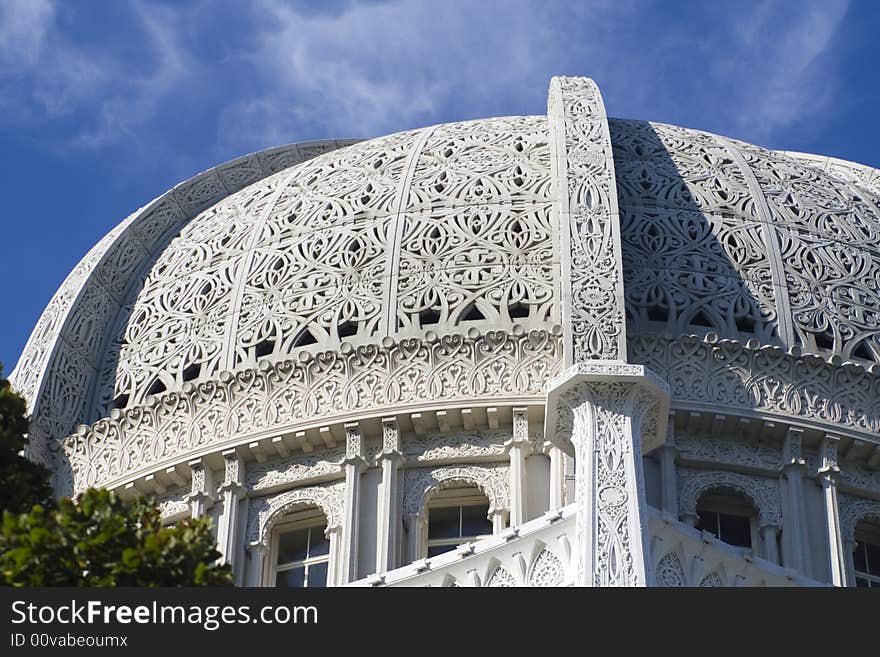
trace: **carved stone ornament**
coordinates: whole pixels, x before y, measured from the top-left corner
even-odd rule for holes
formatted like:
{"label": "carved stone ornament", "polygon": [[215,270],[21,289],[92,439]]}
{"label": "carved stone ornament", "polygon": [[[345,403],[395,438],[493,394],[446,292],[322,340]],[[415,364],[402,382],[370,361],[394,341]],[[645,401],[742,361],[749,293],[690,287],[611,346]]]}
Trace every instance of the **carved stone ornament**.
{"label": "carved stone ornament", "polygon": [[305,505],[315,505],[322,510],[327,520],[327,531],[339,527],[342,521],[344,501],[345,482],[335,482],[335,483],[295,488],[273,495],[253,498],[249,500],[246,538],[248,545],[258,543],[268,547],[271,530],[274,524],[295,507]]}
{"label": "carved stone ornament", "polygon": [[328,352],[241,371],[155,398],[148,404],[128,409],[80,430],[65,440],[62,466],[67,472],[66,490],[78,491],[93,485],[110,485],[135,473],[168,464],[195,450],[210,446],[218,448],[239,442],[262,431],[280,434],[315,425],[321,417],[329,418],[359,410],[394,409],[426,402],[465,400],[496,395],[538,397],[545,381],[555,374],[558,364],[558,337],[550,332],[537,330],[517,335],[496,331],[471,337],[455,334],[431,342],[413,338],[376,345],[364,345],[344,353]]}
{"label": "carved stone ornament", "polygon": [[641,456],[644,450],[660,444],[665,441],[668,416],[668,394],[664,385],[643,367],[619,362],[593,361],[572,366],[550,384],[548,395],[546,435],[562,448],[575,451],[577,512],[576,547],[578,554],[577,584],[591,586],[646,586],[651,584],[654,573],[646,567],[645,558],[648,553],[645,511],[646,505]]}
{"label": "carved stone ornament", "polygon": [[844,541],[854,542],[856,529],[860,521],[869,519],[880,523],[880,501],[876,500],[862,499],[850,495],[839,493],[841,535]]}
{"label": "carved stone ornament", "polygon": [[780,503],[779,478],[748,475],[726,471],[715,471],[693,470],[686,468],[678,468],[679,484],[679,502],[681,515],[697,516],[697,505],[701,496],[710,489],[723,488],[732,489],[745,495],[757,510],[759,526],[771,526],[782,527],[782,516]]}
{"label": "carved stone ornament", "polygon": [[562,314],[566,329],[565,366],[588,359],[626,359],[626,343],[619,213],[611,141],[603,100],[596,84],[586,77],[554,77],[551,81],[548,103],[548,120],[553,148],[552,166],[555,180],[559,183],[558,203],[559,247],[563,256],[561,275]]}
{"label": "carved stone ornament", "polygon": [[425,516],[428,499],[434,492],[454,483],[474,484],[489,498],[489,514],[509,509],[509,463],[500,464],[460,466],[444,466],[432,468],[410,468],[405,471],[404,486],[404,514]]}

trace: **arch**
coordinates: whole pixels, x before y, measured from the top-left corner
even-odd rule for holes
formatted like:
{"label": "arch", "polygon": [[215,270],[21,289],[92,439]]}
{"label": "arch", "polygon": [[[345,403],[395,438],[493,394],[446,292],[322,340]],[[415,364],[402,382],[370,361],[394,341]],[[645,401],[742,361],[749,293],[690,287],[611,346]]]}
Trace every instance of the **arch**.
{"label": "arch", "polygon": [[767,478],[757,477],[724,471],[701,471],[697,472],[681,469],[680,474],[679,508],[682,515],[696,516],[697,503],[703,494],[712,488],[729,488],[743,494],[754,506],[758,513],[758,526],[782,526],[778,481]]}
{"label": "arch", "polygon": [[842,537],[844,541],[855,542],[855,532],[859,523],[868,519],[873,519],[880,522],[880,501],[862,499],[858,501],[848,497],[842,500],[841,523]]}
{"label": "arch", "polygon": [[327,519],[327,532],[329,533],[341,525],[343,514],[343,506],[344,482],[337,482],[329,485],[295,488],[275,495],[253,499],[249,505],[247,540],[248,544],[257,544],[268,547],[272,529],[277,521],[298,505],[314,505],[321,509]]}
{"label": "arch", "polygon": [[509,510],[508,471],[508,464],[496,464],[484,466],[451,466],[432,468],[419,468],[406,471],[404,513],[424,517],[428,501],[437,492],[456,483],[464,483],[477,486],[489,500],[489,513]]}

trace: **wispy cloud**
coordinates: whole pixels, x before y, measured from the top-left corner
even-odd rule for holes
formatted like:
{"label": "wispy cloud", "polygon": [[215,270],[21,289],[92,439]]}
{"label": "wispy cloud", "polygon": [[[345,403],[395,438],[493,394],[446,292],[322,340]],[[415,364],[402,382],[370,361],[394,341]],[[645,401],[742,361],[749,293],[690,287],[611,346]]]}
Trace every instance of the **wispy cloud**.
{"label": "wispy cloud", "polygon": [[778,130],[827,111],[837,90],[838,78],[834,57],[826,57],[850,4],[849,0],[812,0],[791,6],[763,3],[750,12],[738,12],[730,17],[730,24],[740,46],[736,59],[720,58],[716,68],[721,78],[729,76],[731,89],[735,100],[733,118],[738,129],[749,128],[752,132],[770,138]]}
{"label": "wispy cloud", "polygon": [[130,4],[148,51],[148,63],[127,60],[103,44],[74,39],[61,25],[62,10],[76,6],[61,6],[49,0],[9,0],[0,11],[0,82],[7,118],[26,124],[36,124],[75,116],[78,125],[66,135],[63,146],[97,148],[124,138],[134,138],[135,128],[142,126],[155,116],[157,106],[192,70],[196,63],[187,61],[184,50],[179,46],[173,8],[149,6],[136,2]]}
{"label": "wispy cloud", "polygon": [[555,74],[587,74],[600,81],[611,115],[670,120],[758,141],[769,140],[791,126],[829,112],[836,89],[837,67],[832,48],[849,4],[848,0],[824,0],[686,5],[687,11],[671,11],[669,1],[602,0],[574,3],[551,0],[419,1],[397,2],[342,0],[320,4],[262,0],[251,4],[221,3],[156,4],[143,0],[114,5],[129,18],[125,45],[101,35],[76,34],[88,21],[81,4],[56,4],[50,0],[9,0],[0,6],[0,104],[8,120],[34,124],[70,119],[60,141],[66,146],[93,150],[120,144],[149,144],[150,155],[181,151],[168,120],[197,122],[202,140],[192,147],[204,150],[204,134],[211,133],[211,152],[220,157],[303,138],[326,136],[371,136],[457,118],[543,112],[548,78]]}

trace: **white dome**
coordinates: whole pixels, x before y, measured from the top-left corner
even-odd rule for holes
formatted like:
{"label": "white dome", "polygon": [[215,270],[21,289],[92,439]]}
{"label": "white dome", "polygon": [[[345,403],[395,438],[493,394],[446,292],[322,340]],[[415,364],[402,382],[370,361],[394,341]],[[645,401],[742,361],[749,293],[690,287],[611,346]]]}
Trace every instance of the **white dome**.
{"label": "white dome", "polygon": [[[48,305],[12,377],[36,411],[33,435],[60,440],[81,424],[109,416],[113,408],[134,408],[159,395],[285,362],[319,362],[329,354],[359,353],[364,359],[393,345],[445,343],[447,349],[482,335],[528,336],[540,358],[521,352],[513,359],[529,372],[513,374],[507,389],[535,392],[561,367],[562,312],[559,234],[553,222],[558,200],[547,116],[530,116],[451,123],[361,142],[324,142],[268,151],[214,169],[176,188],[118,226],[87,255]],[[880,177],[867,167],[772,151],[718,136],[674,126],[612,119],[608,122],[619,208],[623,286],[630,360],[669,370],[659,345],[694,335],[756,348],[770,346],[872,365],[880,360],[880,201],[870,185]],[[393,396],[348,390],[322,411],[340,417],[350,406],[379,408]],[[575,307],[607,303],[614,293],[587,298],[574,286]],[[495,388],[468,383],[471,396],[497,395]],[[686,381],[677,390],[672,377],[673,395],[693,396]],[[877,420],[869,416],[861,425],[870,430]]]}

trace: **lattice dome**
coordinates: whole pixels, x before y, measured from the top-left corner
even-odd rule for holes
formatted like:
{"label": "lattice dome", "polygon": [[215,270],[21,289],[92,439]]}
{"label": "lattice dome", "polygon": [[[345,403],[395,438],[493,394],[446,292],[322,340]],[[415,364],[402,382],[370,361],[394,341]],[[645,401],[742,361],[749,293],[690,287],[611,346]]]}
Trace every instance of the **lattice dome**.
{"label": "lattice dome", "polygon": [[[317,359],[328,352],[368,354],[382,346],[492,335],[494,331],[536,336],[534,341],[554,341],[561,331],[560,242],[553,220],[556,196],[547,116],[525,116],[452,123],[360,142],[332,142],[271,151],[224,165],[183,185],[120,225],[84,259],[53,300],[31,338],[13,377],[32,403],[39,397],[46,408],[36,419],[35,431],[60,439],[81,423],[108,416],[113,408],[134,407],[153,396],[288,358]],[[668,125],[611,119],[609,124],[619,208],[627,338],[713,334],[743,343],[778,346],[870,364],[880,360],[880,177],[867,167],[805,155],[775,152],[723,137]],[[556,370],[542,362],[546,377]]]}
{"label": "lattice dome", "polygon": [[[556,78],[550,81],[547,115],[494,118],[433,126],[364,141],[338,140],[289,145],[249,155],[194,176],[128,217],[88,253],[47,305],[11,378],[30,404],[29,456],[50,465],[59,496],[103,486],[125,497],[152,496],[164,521],[207,516],[215,520],[218,550],[241,586],[278,585],[305,563],[282,561],[277,548],[287,532],[327,538],[316,581],[303,571],[301,583],[370,586],[633,586],[852,585],[880,575],[859,570],[855,549],[880,514],[880,170],[827,157],[772,151],[718,135],[662,124],[608,118],[598,87],[588,78]],[[737,516],[735,537],[722,531],[727,511]],[[437,528],[452,517],[459,534],[432,531]]]}

